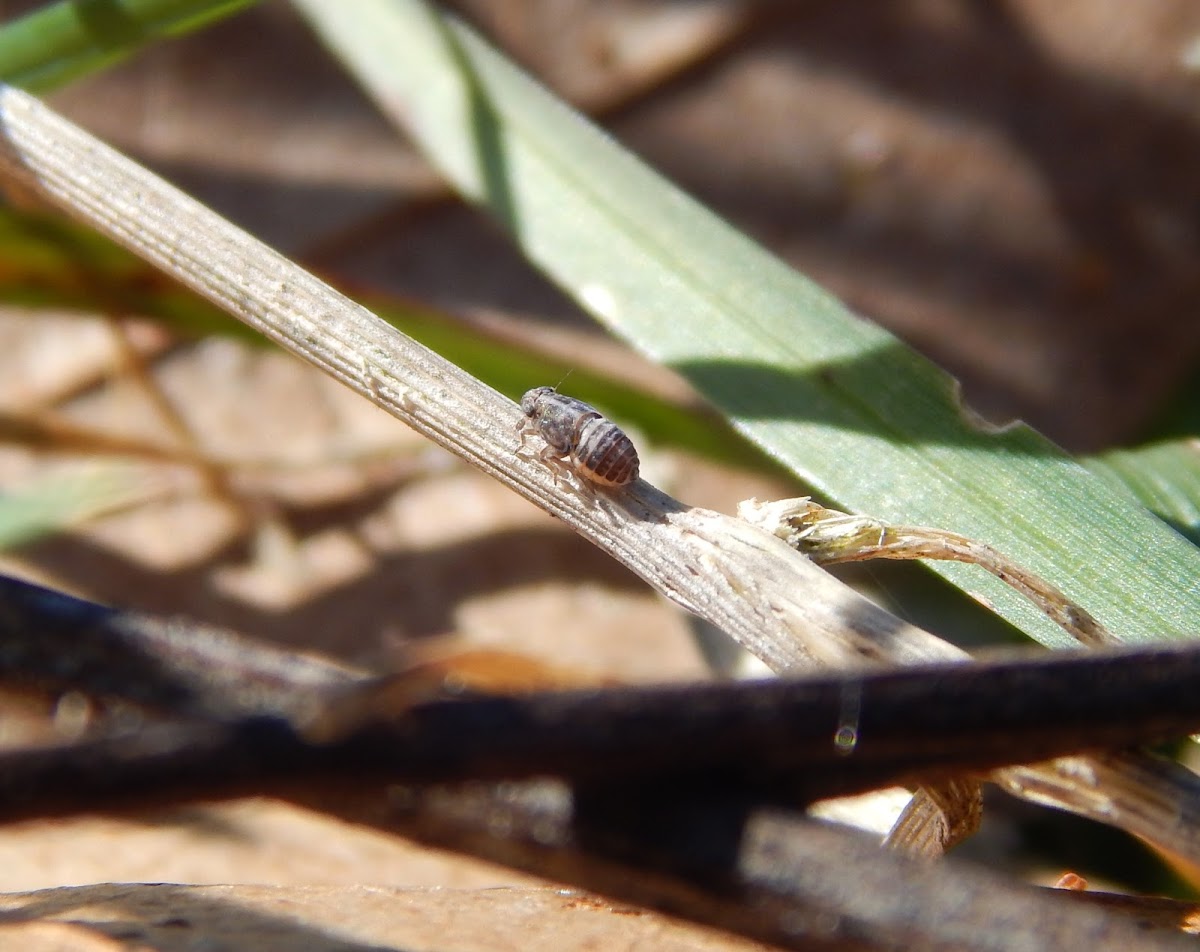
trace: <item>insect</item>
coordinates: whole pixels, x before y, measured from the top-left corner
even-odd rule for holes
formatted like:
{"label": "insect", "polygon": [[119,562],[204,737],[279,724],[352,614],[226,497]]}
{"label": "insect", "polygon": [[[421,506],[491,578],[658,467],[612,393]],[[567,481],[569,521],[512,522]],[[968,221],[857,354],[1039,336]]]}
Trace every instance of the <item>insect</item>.
{"label": "insect", "polygon": [[617,488],[627,486],[639,476],[639,459],[632,441],[614,424],[589,405],[577,399],[559,394],[554,387],[542,386],[527,391],[520,402],[525,418],[519,427],[520,446],[524,447],[529,434],[537,434],[547,443],[540,455],[545,462],[560,468],[566,463],[578,475],[599,486]]}

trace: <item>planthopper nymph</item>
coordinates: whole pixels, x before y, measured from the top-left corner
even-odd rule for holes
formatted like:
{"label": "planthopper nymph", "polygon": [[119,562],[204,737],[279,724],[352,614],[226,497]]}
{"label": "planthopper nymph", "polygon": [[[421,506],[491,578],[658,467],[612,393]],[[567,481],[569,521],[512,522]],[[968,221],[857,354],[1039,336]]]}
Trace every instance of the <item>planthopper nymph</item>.
{"label": "planthopper nymph", "polygon": [[559,466],[566,464],[578,475],[596,485],[614,488],[625,487],[638,478],[639,460],[634,444],[622,430],[589,405],[577,399],[561,395],[554,387],[542,386],[527,391],[520,402],[525,418],[520,429],[522,448],[529,434],[537,434],[547,443],[540,455],[547,463]]}

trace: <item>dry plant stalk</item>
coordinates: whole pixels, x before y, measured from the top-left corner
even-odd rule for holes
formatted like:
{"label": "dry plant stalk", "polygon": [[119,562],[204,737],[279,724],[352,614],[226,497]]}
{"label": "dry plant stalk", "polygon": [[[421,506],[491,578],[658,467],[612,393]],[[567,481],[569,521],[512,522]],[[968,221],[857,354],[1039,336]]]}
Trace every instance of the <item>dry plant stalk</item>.
{"label": "dry plant stalk", "polygon": [[955,651],[935,637],[879,609],[773,537],[739,519],[685,506],[641,480],[622,492],[588,494],[566,490],[542,461],[518,456],[516,432],[524,418],[514,403],[430,350],[418,344],[282,256],[17,89],[0,89],[0,173],[9,186],[25,189],[124,246],[206,298],[560,519],[622,562],[664,595],[720,627],[777,671],[795,670],[817,661],[845,666],[847,661],[903,663],[953,658]]}
{"label": "dry plant stalk", "polygon": [[[668,598],[719,627],[777,672],[794,672],[818,663],[845,669],[866,664],[904,664],[964,658],[962,651],[873,605],[766,531],[743,520],[684,505],[641,480],[614,494],[566,491],[545,463],[518,455],[514,433],[523,417],[514,403],[393,328],[291,262],[15,88],[0,87],[0,177],[8,187],[27,191],[116,241],[209,300],[555,516],[623,563]],[[1097,817],[1092,796],[1060,794],[1061,806]],[[1159,775],[1158,800],[1177,801],[1184,797],[1184,784]],[[1100,819],[1119,823],[1122,813],[1107,808]],[[1185,845],[1200,859],[1200,833]]]}
{"label": "dry plant stalk", "polygon": [[850,514],[824,507],[806,497],[763,503],[751,499],[739,505],[739,516],[766,529],[822,565],[877,559],[911,560],[920,559],[955,561],[977,565],[1018,591],[1082,645],[1089,647],[1120,647],[1121,641],[1081,606],[1069,599],[1063,592],[991,546],[950,531],[926,527],[890,525],[874,517]]}

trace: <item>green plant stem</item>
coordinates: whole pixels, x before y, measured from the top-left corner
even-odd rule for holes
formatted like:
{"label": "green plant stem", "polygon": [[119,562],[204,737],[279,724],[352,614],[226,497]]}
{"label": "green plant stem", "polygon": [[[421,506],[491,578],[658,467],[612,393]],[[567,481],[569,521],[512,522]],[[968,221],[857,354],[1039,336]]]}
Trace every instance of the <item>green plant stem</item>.
{"label": "green plant stem", "polygon": [[151,41],[191,30],[250,6],[256,0],[76,0],[70,3],[63,0],[43,7],[0,28],[0,80],[32,90],[49,90],[81,75],[109,65],[125,57]]}

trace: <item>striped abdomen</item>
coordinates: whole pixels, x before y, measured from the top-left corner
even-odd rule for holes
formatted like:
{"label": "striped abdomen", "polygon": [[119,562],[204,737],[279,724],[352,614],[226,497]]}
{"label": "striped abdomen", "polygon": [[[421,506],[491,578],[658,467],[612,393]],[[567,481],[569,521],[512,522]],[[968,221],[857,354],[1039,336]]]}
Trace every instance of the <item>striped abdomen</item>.
{"label": "striped abdomen", "polygon": [[623,486],[635,481],[639,472],[639,458],[632,442],[618,426],[596,413],[582,421],[577,431],[575,443],[570,455],[577,471],[591,481],[608,486]]}

